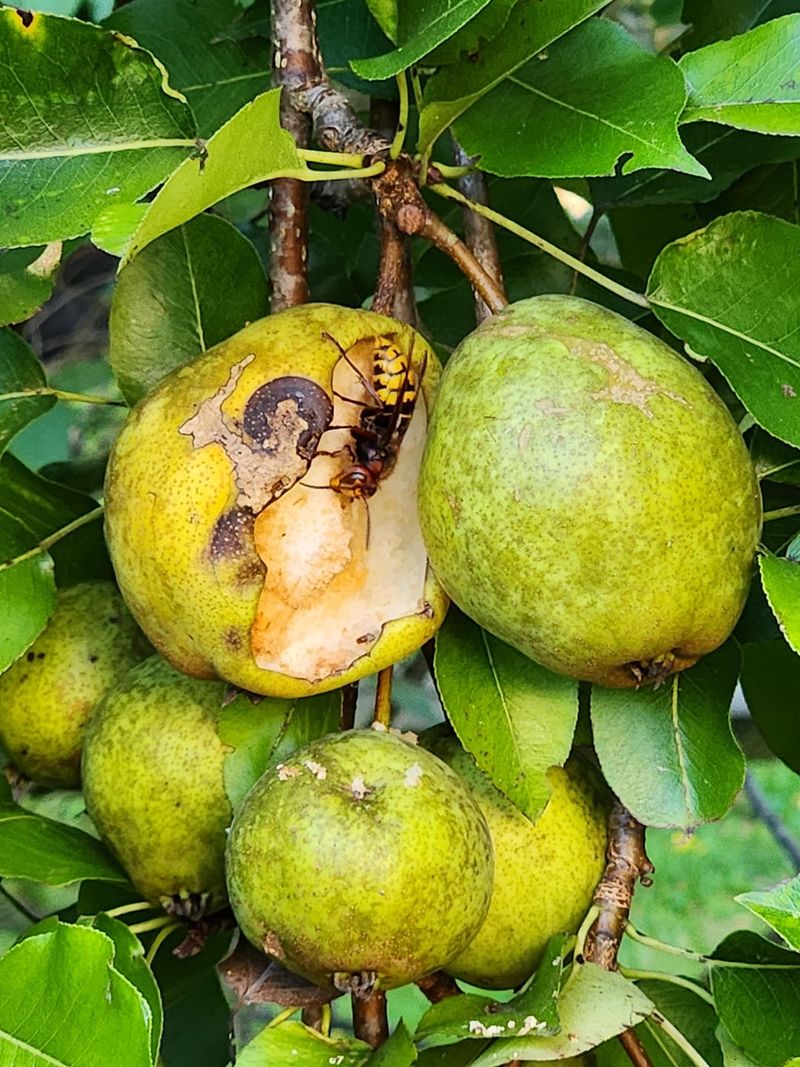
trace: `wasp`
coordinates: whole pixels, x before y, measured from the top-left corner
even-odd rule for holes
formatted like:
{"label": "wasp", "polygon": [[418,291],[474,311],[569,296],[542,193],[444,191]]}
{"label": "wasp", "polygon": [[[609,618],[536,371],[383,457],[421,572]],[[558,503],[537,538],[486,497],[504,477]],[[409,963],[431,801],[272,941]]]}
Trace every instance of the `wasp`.
{"label": "wasp", "polygon": [[349,356],[349,352],[330,334],[324,333],[324,337],[337,347],[342,357],[355,373],[370,398],[366,403],[334,392],[340,399],[361,407],[358,425],[348,427],[354,440],[348,447],[353,461],[331,479],[329,488],[351,499],[365,500],[374,495],[381,480],[390,474],[395,464],[398,451],[412,418],[426,364],[425,359],[417,370],[413,364],[413,348],[406,354],[398,344],[396,333],[376,336],[373,354],[372,381],[367,378]]}

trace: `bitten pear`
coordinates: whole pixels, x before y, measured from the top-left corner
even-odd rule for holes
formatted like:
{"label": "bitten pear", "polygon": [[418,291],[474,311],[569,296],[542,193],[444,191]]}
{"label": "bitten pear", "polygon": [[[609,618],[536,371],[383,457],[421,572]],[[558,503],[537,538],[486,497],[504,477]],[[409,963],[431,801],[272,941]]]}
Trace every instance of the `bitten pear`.
{"label": "bitten pear", "polygon": [[[113,450],[106,481],[106,530],[112,561],[127,603],[155,647],[179,670],[202,679],[218,676],[246,690],[279,697],[300,697],[333,689],[384,668],[419,648],[437,629],[448,603],[428,567],[416,506],[417,478],[438,364],[434,353],[410,327],[369,311],[309,303],[255,322],[167,377],[134,409]],[[364,453],[374,446],[385,453],[365,474]],[[373,495],[359,492],[364,479],[373,479]]]}
{"label": "bitten pear", "polygon": [[434,570],[454,602],[483,627],[553,671],[604,685],[622,687],[662,681],[720,645],[731,633],[747,596],[761,524],[760,496],[753,466],[734,419],[701,374],[661,340],[615,313],[581,299],[552,294],[522,300],[484,322],[460,344],[443,373],[420,475],[420,513],[425,541]]}

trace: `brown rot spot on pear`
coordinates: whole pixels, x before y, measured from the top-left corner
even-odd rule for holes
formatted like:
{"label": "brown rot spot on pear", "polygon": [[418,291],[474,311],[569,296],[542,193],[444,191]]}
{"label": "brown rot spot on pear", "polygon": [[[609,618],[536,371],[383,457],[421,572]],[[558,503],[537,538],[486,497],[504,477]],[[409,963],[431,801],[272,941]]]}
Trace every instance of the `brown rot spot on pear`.
{"label": "brown rot spot on pear", "polygon": [[222,447],[232,464],[236,491],[236,506],[257,514],[292,488],[306,472],[320,437],[332,420],[333,406],[325,390],[312,380],[295,376],[277,378],[259,387],[248,399],[241,422],[226,413],[224,406],[234,392],[243,373],[255,357],[251,354],[232,367],[227,382],[214,394],[203,401],[193,416],[182,424],[179,433],[191,437],[193,448],[198,449],[216,444]]}
{"label": "brown rot spot on pear", "polygon": [[223,513],[215,523],[210,543],[210,554],[213,561],[229,558],[239,558],[252,555],[253,547],[253,530],[255,515],[248,509],[235,507]]}

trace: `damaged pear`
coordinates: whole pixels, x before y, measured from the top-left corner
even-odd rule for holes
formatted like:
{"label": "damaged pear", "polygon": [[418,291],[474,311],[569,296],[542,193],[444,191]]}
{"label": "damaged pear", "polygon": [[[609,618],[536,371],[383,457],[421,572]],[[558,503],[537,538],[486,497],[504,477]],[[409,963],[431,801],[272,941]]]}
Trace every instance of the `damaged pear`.
{"label": "damaged pear", "polygon": [[664,679],[720,645],[731,633],[747,596],[761,524],[760,494],[750,457],[732,416],[699,372],[660,340],[611,311],[577,298],[550,294],[521,301],[488,320],[463,341],[449,361],[441,383],[420,477],[420,514],[426,543],[435,572],[454,601],[480,625],[553,671],[605,685],[625,687]]}
{"label": "damaged pear", "polygon": [[178,669],[200,678],[221,677],[249,691],[276,696],[302,696],[333,689],[387,666],[417,649],[437,630],[447,604],[443,592],[429,571],[416,508],[416,486],[438,361],[423,339],[407,326],[371,312],[318,304],[293,308],[252,324],[165,379],[135,408],[114,449],[106,482],[106,527],[111,556],[126,600],[152,642]]}
{"label": "damaged pear", "polygon": [[[493,883],[493,856],[489,830],[479,807],[454,772],[434,755],[399,737],[372,729],[327,736],[294,753],[290,760],[268,771],[251,790],[235,818],[228,841],[227,866],[230,901],[243,932],[253,944],[317,984],[364,992],[372,988],[392,988],[418,979],[445,965],[465,948],[485,918]],[[424,886],[426,904],[420,908],[417,892]]]}

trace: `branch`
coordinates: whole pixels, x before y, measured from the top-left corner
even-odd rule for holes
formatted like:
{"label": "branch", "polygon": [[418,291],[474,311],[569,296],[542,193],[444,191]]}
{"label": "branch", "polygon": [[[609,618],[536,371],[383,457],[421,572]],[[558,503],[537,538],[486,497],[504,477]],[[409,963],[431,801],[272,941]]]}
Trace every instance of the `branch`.
{"label": "branch", "polygon": [[[312,126],[307,116],[292,105],[290,91],[314,82],[322,76],[314,26],[311,0],[272,0],[271,8],[274,49],[272,72],[273,85],[284,87],[281,102],[281,125],[291,133],[298,147],[307,147]],[[307,302],[309,298],[307,275],[308,233],[308,191],[303,182],[288,177],[272,181],[270,216],[270,253],[271,308],[273,312]]]}
{"label": "branch", "polygon": [[763,822],[779,845],[796,868],[800,869],[800,846],[779,817],[754,779],[752,773],[748,770],[745,781],[745,793],[749,802],[754,815]]}
{"label": "branch", "polygon": [[[635,887],[640,880],[643,885],[651,884],[650,875],[654,869],[645,851],[645,828],[616,800],[609,815],[609,834],[606,869],[594,895],[594,904],[599,910],[599,915],[588,934],[585,945],[585,959],[609,970],[616,970],[619,947],[625,931]],[[653,1067],[648,1054],[635,1034],[630,1029],[618,1037],[634,1067]]]}
{"label": "branch", "polygon": [[354,994],[352,1000],[354,1035],[375,1049],[389,1038],[389,1033],[386,1000],[386,994],[380,990],[375,990],[365,998],[360,997]]}
{"label": "branch", "polygon": [[103,515],[105,508],[101,505],[94,509],[81,515],[71,522],[43,539],[34,547],[11,559],[0,562],[0,572],[47,551],[65,537]]}
{"label": "branch", "polygon": [[[477,260],[499,288],[503,291],[503,275],[494,228],[490,221],[464,205],[463,210],[465,242]],[[488,205],[488,194],[485,176],[478,169],[471,169],[456,181],[461,193],[471,201],[483,205]],[[457,166],[473,166],[475,160],[467,154],[453,138],[454,159]],[[484,300],[475,294],[475,317],[478,324],[488,317],[492,312]]]}

